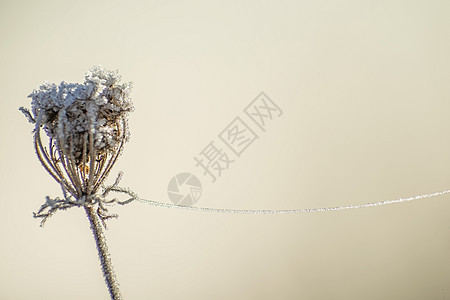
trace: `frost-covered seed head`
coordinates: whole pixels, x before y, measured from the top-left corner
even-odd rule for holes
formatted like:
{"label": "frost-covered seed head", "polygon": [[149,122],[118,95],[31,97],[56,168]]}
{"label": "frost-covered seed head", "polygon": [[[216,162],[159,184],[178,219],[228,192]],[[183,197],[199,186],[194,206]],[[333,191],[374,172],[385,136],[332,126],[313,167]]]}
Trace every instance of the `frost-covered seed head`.
{"label": "frost-covered seed head", "polygon": [[93,146],[97,155],[114,152],[123,139],[128,140],[129,134],[126,123],[128,113],[134,109],[130,97],[131,83],[120,83],[121,78],[116,71],[108,71],[99,66],[95,66],[86,73],[84,84],[62,82],[58,85],[46,82],[41,85],[39,89],[35,90],[28,96],[32,98],[31,109],[37,127],[43,127],[48,136],[54,140],[57,147],[63,146],[65,152],[69,151],[79,164],[83,155],[83,148],[89,155],[89,146],[86,150],[86,141],[91,134],[93,141]]}

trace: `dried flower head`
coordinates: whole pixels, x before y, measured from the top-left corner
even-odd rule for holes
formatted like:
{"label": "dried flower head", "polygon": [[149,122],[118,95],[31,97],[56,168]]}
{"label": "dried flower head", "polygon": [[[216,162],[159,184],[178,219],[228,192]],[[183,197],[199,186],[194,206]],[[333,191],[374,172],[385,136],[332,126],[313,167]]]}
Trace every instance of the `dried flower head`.
{"label": "dried flower head", "polygon": [[[129,138],[128,123],[128,113],[134,109],[130,97],[131,83],[120,83],[121,78],[116,71],[108,71],[99,66],[95,66],[86,73],[84,84],[62,82],[58,85],[45,82],[39,89],[35,90],[29,95],[31,99],[31,112],[25,108],[20,108],[30,122],[35,123],[34,142],[37,155],[43,166],[62,187],[65,195],[65,206],[78,205],[101,203],[101,199],[95,195],[105,180]],[[45,208],[57,209],[57,202],[53,201],[50,206],[47,200]],[[48,146],[44,147],[42,132],[46,133]],[[76,200],[68,200],[67,192]],[[40,217],[47,218],[48,211]],[[62,203],[59,208],[64,209]]]}
{"label": "dried flower head", "polygon": [[[111,298],[115,300],[122,299],[118,283],[113,268],[101,223],[106,227],[105,220],[118,216],[108,213],[106,205],[115,203],[125,204],[137,199],[137,195],[128,189],[118,187],[122,174],[121,172],[112,186],[104,187],[104,182],[129,138],[128,123],[128,113],[134,109],[130,97],[131,83],[120,83],[120,77],[116,71],[108,71],[97,65],[87,72],[83,84],[61,82],[60,85],[45,83],[31,93],[31,111],[22,107],[20,109],[31,123],[35,124],[34,135],[34,144],[37,156],[46,170],[62,186],[64,199],[46,197],[46,201],[33,217],[42,219],[41,225],[58,210],[65,210],[72,207],[83,207],[90,222],[92,231],[96,242],[103,273]],[[105,199],[111,191],[130,195],[130,199],[123,201],[115,199],[109,200]],[[104,188],[101,194],[96,193],[100,187]]]}

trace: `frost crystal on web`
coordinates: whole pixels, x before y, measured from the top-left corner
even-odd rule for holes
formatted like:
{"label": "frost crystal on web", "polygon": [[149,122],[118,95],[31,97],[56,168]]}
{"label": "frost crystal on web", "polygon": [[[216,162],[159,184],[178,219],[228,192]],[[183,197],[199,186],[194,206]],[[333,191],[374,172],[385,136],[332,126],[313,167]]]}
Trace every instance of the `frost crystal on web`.
{"label": "frost crystal on web", "polygon": [[[83,84],[62,82],[58,85],[51,83],[45,82],[30,94],[31,102],[31,111],[25,108],[20,108],[30,122],[35,123],[34,140],[36,153],[43,166],[61,186],[66,200],[47,201],[35,216],[45,220],[58,209],[66,209],[73,206],[98,204],[98,214],[103,220],[108,218],[104,204],[111,202],[96,194],[98,190],[103,184],[111,169],[129,138],[128,123],[128,115],[133,109],[133,104],[130,97],[131,83],[121,83],[121,78],[117,71],[108,71],[99,66],[95,66],[86,73]],[[45,132],[48,146],[44,146],[42,132]]]}

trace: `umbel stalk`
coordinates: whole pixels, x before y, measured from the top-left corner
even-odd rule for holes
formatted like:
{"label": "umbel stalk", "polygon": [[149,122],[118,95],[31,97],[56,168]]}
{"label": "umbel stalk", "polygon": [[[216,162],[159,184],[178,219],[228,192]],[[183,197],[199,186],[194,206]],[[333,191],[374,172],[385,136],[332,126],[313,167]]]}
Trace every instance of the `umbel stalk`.
{"label": "umbel stalk", "polygon": [[92,232],[94,236],[102,270],[105,280],[108,289],[112,300],[119,300],[123,299],[120,292],[118,282],[114,271],[105,237],[101,223],[94,208],[85,206],[85,210],[91,226]]}

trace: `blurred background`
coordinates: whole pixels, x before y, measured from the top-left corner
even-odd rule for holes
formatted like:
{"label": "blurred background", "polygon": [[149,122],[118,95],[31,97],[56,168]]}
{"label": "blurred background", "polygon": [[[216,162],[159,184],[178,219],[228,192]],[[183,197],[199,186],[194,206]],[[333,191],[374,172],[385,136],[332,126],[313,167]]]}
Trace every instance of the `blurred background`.
{"label": "blurred background", "polygon": [[[186,171],[197,175],[204,189],[196,206],[247,209],[280,209],[326,207],[388,200],[450,189],[450,100],[450,1],[268,1],[0,1],[0,98],[2,109],[1,125],[0,186],[3,195],[0,205],[0,299],[105,299],[109,297],[101,273],[94,242],[84,210],[75,208],[55,214],[42,229],[32,215],[49,196],[61,196],[61,190],[36,159],[32,143],[32,127],[18,110],[20,106],[30,107],[29,94],[43,82],[83,82],[85,72],[95,64],[119,71],[124,81],[133,81],[134,112],[130,116],[131,139],[110,176],[110,184],[120,170],[125,172],[121,185],[130,187],[143,198],[170,203],[166,190],[171,177]],[[194,212],[154,207],[138,202],[110,209],[120,214],[120,219],[110,221],[107,238],[124,299],[450,299],[450,204],[448,195],[408,203],[350,211],[287,215],[237,215]],[[260,137],[245,150],[236,160],[213,184],[193,160],[212,140],[228,152],[218,135],[239,115]],[[245,116],[244,109],[262,90],[284,111],[262,132]]]}

